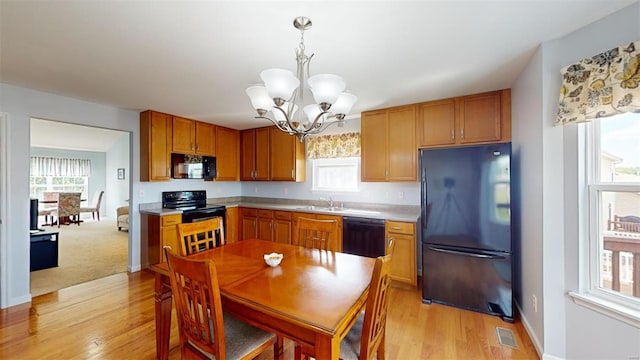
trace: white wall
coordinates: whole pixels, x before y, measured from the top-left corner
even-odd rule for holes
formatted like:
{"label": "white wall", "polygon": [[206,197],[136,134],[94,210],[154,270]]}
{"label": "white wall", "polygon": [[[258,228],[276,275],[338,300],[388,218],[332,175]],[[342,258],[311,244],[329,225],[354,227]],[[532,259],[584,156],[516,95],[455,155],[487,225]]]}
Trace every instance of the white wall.
{"label": "white wall", "polygon": [[[579,199],[578,160],[580,145],[577,125],[553,127],[561,82],[559,71],[561,67],[640,38],[640,2],[624,9],[562,38],[544,43],[532,61],[514,84],[512,94],[513,99],[514,139],[522,148],[522,239],[522,294],[523,320],[528,324],[533,336],[541,340],[546,358],[591,359],[627,359],[640,357],[640,330],[573,303],[565,293],[579,290]],[[541,278],[543,297],[536,314],[527,303],[531,301],[529,291],[539,291]],[[542,274],[537,267],[529,268],[529,257],[537,258],[542,253]],[[542,87],[540,105],[533,108],[522,104],[533,98],[537,103],[538,87]],[[538,204],[540,196],[536,189],[542,186],[542,207]],[[527,172],[538,178],[534,180],[528,179]],[[531,157],[525,155],[529,151],[535,152]],[[532,185],[534,189],[527,189],[526,184]],[[528,217],[525,211],[533,212]],[[542,330],[538,327],[542,319]]]}
{"label": "white wall", "polygon": [[[539,48],[524,71],[512,86],[512,169],[515,179],[513,225],[515,262],[517,265],[515,271],[515,300],[521,312],[523,322],[528,329],[531,338],[539,353],[543,352],[544,346],[543,297],[543,271],[542,196],[543,191],[542,176],[543,167],[542,160],[542,128],[541,124],[542,94],[542,84],[540,76],[542,64],[542,49]],[[533,307],[532,296],[535,295],[539,301],[537,313]]]}
{"label": "white wall", "polygon": [[[123,206],[129,206],[128,200],[130,195],[129,186],[131,175],[130,168],[131,161],[129,152],[130,146],[130,138],[132,134],[128,132],[123,132],[113,146],[106,152],[106,182],[105,193],[103,197],[103,201],[101,217],[116,218],[116,208]],[[117,180],[117,169],[125,168],[125,180]]]}

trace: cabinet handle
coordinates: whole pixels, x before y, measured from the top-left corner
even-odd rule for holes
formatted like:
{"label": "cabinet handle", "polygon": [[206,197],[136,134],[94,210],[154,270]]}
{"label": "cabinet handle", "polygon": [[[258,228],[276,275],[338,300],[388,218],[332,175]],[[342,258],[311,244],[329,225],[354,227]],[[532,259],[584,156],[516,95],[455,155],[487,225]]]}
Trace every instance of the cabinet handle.
{"label": "cabinet handle", "polygon": [[464,139],[464,128],[461,128],[460,131],[461,139]]}
{"label": "cabinet handle", "polygon": [[397,226],[392,226],[391,229],[396,230],[400,230],[401,228]]}
{"label": "cabinet handle", "polygon": [[191,149],[194,150],[194,145],[195,144],[191,143]]}
{"label": "cabinet handle", "polygon": [[199,151],[200,147],[199,149],[199,144],[197,144],[196,147],[196,151]]}
{"label": "cabinet handle", "polygon": [[295,179],[294,170],[293,168],[291,171],[291,178],[294,179]]}
{"label": "cabinet handle", "polygon": [[453,128],[451,130],[451,139],[454,140],[455,138],[455,132]]}

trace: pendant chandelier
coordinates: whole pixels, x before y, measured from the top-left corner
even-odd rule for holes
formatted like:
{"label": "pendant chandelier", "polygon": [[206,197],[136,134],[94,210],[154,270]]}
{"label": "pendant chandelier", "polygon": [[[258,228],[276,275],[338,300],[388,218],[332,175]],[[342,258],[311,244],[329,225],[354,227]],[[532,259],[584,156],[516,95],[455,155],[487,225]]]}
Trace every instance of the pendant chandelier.
{"label": "pendant chandelier", "polygon": [[[307,135],[319,133],[331,125],[337,123],[341,127],[344,123],[344,119],[357,99],[355,95],[344,91],[346,87],[346,81],[339,76],[330,74],[320,74],[309,77],[309,63],[314,54],[309,56],[305,55],[304,31],[312,27],[312,23],[309,18],[300,16],[294,19],[293,26],[301,32],[301,40],[296,52],[297,73],[282,69],[268,69],[261,72],[260,76],[265,85],[258,85],[247,88],[246,92],[258,114],[257,119],[267,119],[282,131],[298,137],[302,143]],[[310,91],[313,96],[314,104],[305,105],[305,96]]]}

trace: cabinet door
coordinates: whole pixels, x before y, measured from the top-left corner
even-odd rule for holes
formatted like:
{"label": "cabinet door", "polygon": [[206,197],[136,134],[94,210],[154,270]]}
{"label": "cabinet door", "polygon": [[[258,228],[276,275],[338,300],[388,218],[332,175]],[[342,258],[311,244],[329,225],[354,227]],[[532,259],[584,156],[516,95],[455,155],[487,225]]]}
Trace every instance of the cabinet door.
{"label": "cabinet door", "polygon": [[212,156],[216,156],[216,126],[212,124],[196,121],[195,138],[195,153],[199,155]]}
{"label": "cabinet door", "polygon": [[417,275],[415,267],[416,262],[415,249],[415,237],[411,235],[389,233],[387,239],[392,238],[396,243],[394,252],[391,263],[391,277],[395,280],[411,285],[416,285],[417,279],[416,280]]}
{"label": "cabinet door", "polygon": [[270,165],[270,140],[270,134],[269,127],[255,129],[255,175],[254,180],[270,180],[270,175],[269,171]]}
{"label": "cabinet door", "polygon": [[387,135],[388,131],[387,122],[387,110],[379,110],[381,111],[363,112],[361,118],[361,175],[362,181],[386,181],[388,160],[387,155]]}
{"label": "cabinet door", "polygon": [[258,231],[257,238],[262,240],[269,241],[273,241],[273,219],[269,218],[258,218],[257,222],[258,224]]}
{"label": "cabinet door", "polygon": [[145,111],[140,114],[140,181],[170,181],[171,152],[172,130],[172,116],[167,114],[160,113],[152,111]]}
{"label": "cabinet door", "polygon": [[239,167],[240,145],[240,138],[239,131],[237,130],[221,127],[216,127],[216,164],[217,172],[216,181],[235,181],[239,180]]}
{"label": "cabinet door", "polygon": [[280,181],[295,181],[295,142],[299,140],[293,136],[281,131],[274,127],[270,127],[270,138],[269,144],[270,158],[270,176],[271,180]]}
{"label": "cabinet door", "polygon": [[454,99],[447,99],[445,100],[435,101],[419,104],[417,126],[417,140],[420,147],[455,144],[455,110],[456,108]]}
{"label": "cabinet door", "polygon": [[239,209],[236,207],[226,207],[226,216],[225,218],[226,222],[225,226],[226,234],[226,240],[227,244],[236,243],[238,240],[239,225],[238,223]]}
{"label": "cabinet door", "polygon": [[415,145],[415,123],[416,119],[415,106],[407,106],[389,110],[388,119],[388,166],[387,181],[413,181],[417,180],[417,149]]}
{"label": "cabinet door", "polygon": [[291,244],[292,228],[292,222],[289,220],[282,220],[276,219],[272,222],[274,227],[273,234],[274,236],[273,241],[286,244]]}
{"label": "cabinet door", "polygon": [[175,116],[173,118],[173,129],[172,152],[186,154],[195,154],[195,138],[196,124],[195,120],[188,119]]}
{"label": "cabinet door", "polygon": [[257,217],[243,215],[241,222],[241,240],[250,239],[257,239]]}
{"label": "cabinet door", "polygon": [[254,180],[254,174],[256,162],[255,160],[256,152],[256,143],[255,136],[256,132],[255,129],[250,129],[241,131],[240,136],[241,155],[240,168],[240,180],[245,181],[250,181]]}
{"label": "cabinet door", "polygon": [[470,143],[500,141],[501,137],[501,91],[486,93],[476,95],[466,96],[459,99],[459,117],[458,121],[459,135],[459,143]]}

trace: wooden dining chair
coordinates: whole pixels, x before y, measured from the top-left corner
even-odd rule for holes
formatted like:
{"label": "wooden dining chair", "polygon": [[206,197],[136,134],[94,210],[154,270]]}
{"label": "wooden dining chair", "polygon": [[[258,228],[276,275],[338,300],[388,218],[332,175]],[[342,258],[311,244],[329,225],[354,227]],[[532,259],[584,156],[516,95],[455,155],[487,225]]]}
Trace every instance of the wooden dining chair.
{"label": "wooden dining chair", "polygon": [[178,232],[180,243],[180,254],[187,256],[196,253],[214,248],[226,244],[224,233],[223,217],[216,217],[208,220],[189,223],[178,224]]}
{"label": "wooden dining chair", "polygon": [[251,359],[264,351],[273,345],[274,358],[280,358],[282,353],[282,339],[271,333],[258,329],[223,312],[217,274],[214,262],[210,260],[195,260],[173,254],[169,247],[164,247],[178,322],[181,355],[183,359]]}
{"label": "wooden dining chair", "polygon": [[308,248],[313,248],[322,250],[337,251],[338,229],[338,224],[337,220],[320,220],[301,217],[298,220],[298,245]]}
{"label": "wooden dining chair", "polygon": [[[390,299],[390,287],[392,279],[390,275],[392,255],[395,248],[395,241],[391,241],[388,246],[386,255],[377,258],[372,275],[364,313],[356,321],[340,344],[340,359],[347,360],[357,359],[362,360],[368,360],[376,358],[380,360],[385,360],[385,340],[387,312]],[[296,360],[309,358],[308,352],[299,345],[295,345],[294,354]]]}
{"label": "wooden dining chair", "polygon": [[58,204],[57,209],[52,212],[52,215],[57,217],[58,228],[61,224],[64,221],[68,223],[76,223],[79,227],[80,223],[79,215],[80,213],[81,193],[60,192],[58,196]]}

